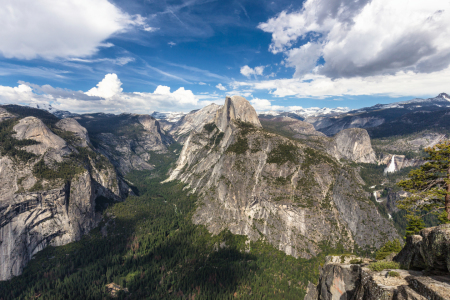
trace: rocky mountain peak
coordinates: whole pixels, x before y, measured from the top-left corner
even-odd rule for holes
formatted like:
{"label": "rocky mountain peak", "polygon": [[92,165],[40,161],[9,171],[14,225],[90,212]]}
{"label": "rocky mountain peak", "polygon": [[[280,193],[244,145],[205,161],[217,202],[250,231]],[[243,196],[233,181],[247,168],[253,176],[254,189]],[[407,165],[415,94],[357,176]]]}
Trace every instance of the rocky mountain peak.
{"label": "rocky mountain peak", "polygon": [[227,128],[232,120],[239,120],[243,122],[251,123],[253,125],[258,128],[262,127],[257,114],[255,110],[251,104],[245,98],[238,96],[234,96],[230,97],[226,97],[224,106],[216,112],[215,123],[218,128],[223,132]]}
{"label": "rocky mountain peak", "polygon": [[[199,131],[192,131],[185,143],[175,166],[166,181],[180,180],[199,195],[199,205],[191,219],[195,224],[203,224],[212,234],[218,234],[227,229],[234,234],[245,235],[253,241],[262,238],[287,254],[296,257],[311,258],[321,252],[319,245],[323,241],[336,241],[344,238],[346,248],[351,249],[355,244],[361,247],[376,245],[377,248],[387,239],[392,239],[398,236],[390,222],[379,214],[375,205],[368,200],[352,170],[343,163],[339,163],[321,149],[309,147],[307,139],[296,141],[283,136],[263,130],[255,111],[248,101],[241,97],[227,97],[224,106],[217,111],[215,119],[215,126],[205,126]],[[353,130],[348,130],[348,134],[342,134],[333,148],[340,158],[345,156],[370,159],[370,152],[375,157],[366,131],[357,129],[353,140]],[[298,120],[288,119],[286,125],[292,125],[302,133],[311,133],[313,129],[302,124],[294,124]],[[334,143],[334,139],[315,135],[313,140]],[[253,127],[238,123],[233,124],[233,120],[251,123]],[[359,135],[369,140],[361,143]],[[364,222],[370,216],[371,224]],[[271,123],[263,118],[265,124]]]}
{"label": "rocky mountain peak", "polygon": [[450,101],[450,96],[448,94],[444,93],[440,93],[436,98],[442,98],[448,101]]}
{"label": "rocky mountain peak", "polygon": [[62,155],[69,152],[66,142],[61,138],[55,134],[39,119],[35,117],[27,117],[20,120],[19,123],[14,126],[14,130],[16,133],[14,137],[19,140],[26,139],[32,139],[40,143],[36,145],[26,146],[26,151],[28,151],[38,155],[43,155],[49,148],[54,149]]}
{"label": "rocky mountain peak", "polygon": [[76,119],[71,118],[67,118],[59,121],[55,124],[59,129],[71,132],[81,141],[77,144],[82,147],[87,147],[90,142],[88,134],[88,131],[75,120]]}
{"label": "rocky mountain peak", "polygon": [[139,115],[138,118],[139,123],[143,126],[145,130],[156,134],[161,134],[160,125],[158,121],[156,119],[149,115]]}
{"label": "rocky mountain peak", "polygon": [[376,160],[376,156],[371,144],[370,137],[368,133],[365,129],[357,128],[349,128],[341,131],[334,136],[333,140],[336,153],[333,155],[338,159],[343,158],[351,160],[356,162],[369,163],[374,163]]}
{"label": "rocky mountain peak", "polygon": [[188,134],[192,131],[201,131],[204,125],[208,123],[214,122],[217,111],[222,107],[214,103],[213,103],[199,110],[192,111],[184,116],[177,122],[171,126],[169,133],[173,135],[178,142],[183,143],[186,138],[187,140]]}
{"label": "rocky mountain peak", "polygon": [[0,122],[4,120],[9,119],[14,117],[16,116],[10,113],[5,109],[0,107]]}

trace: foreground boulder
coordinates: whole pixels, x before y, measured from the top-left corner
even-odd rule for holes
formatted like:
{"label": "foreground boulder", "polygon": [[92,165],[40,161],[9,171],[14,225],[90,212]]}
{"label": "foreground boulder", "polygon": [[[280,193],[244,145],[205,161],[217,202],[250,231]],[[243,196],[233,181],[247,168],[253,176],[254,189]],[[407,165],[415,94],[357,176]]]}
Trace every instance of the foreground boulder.
{"label": "foreground boulder", "polygon": [[413,235],[408,237],[405,246],[402,251],[393,259],[407,268],[412,269],[420,269],[435,270],[443,272],[450,272],[450,224],[445,224],[435,227],[427,228],[420,231],[419,235]]}
{"label": "foreground boulder", "polygon": [[351,259],[359,260],[352,256],[343,258],[339,256],[328,256],[327,262],[321,270],[318,285],[309,284],[304,300],[376,300],[380,299],[387,300],[401,300],[412,299],[416,300],[435,299],[450,299],[450,276],[428,276],[419,271],[395,270],[387,269],[379,272],[371,271],[368,267],[368,260],[363,260],[361,264],[350,264]]}

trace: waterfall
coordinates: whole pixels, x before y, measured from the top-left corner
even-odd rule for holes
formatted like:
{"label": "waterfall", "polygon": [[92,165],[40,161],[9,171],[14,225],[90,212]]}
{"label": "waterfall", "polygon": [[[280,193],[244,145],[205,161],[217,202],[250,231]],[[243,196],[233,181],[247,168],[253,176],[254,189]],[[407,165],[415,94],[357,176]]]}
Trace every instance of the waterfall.
{"label": "waterfall", "polygon": [[377,191],[374,191],[373,194],[376,201],[376,202],[380,203],[384,201],[382,200],[378,200],[377,195]]}
{"label": "waterfall", "polygon": [[396,171],[395,160],[395,155],[393,155],[391,159],[391,161],[388,166],[384,169],[384,174],[389,173],[394,173]]}

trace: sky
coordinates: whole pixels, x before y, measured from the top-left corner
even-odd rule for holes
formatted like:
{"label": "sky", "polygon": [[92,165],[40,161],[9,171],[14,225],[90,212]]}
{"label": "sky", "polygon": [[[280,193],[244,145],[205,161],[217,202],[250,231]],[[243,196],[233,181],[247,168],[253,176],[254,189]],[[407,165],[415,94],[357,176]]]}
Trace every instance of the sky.
{"label": "sky", "polygon": [[74,0],[0,0],[0,104],[49,104],[57,109],[80,113],[95,112],[119,113],[186,112],[214,103],[223,104],[226,95],[243,95],[258,111],[275,110],[289,110],[312,107],[340,107],[357,108],[412,99],[433,97],[443,92],[450,93],[450,0],[276,0]]}

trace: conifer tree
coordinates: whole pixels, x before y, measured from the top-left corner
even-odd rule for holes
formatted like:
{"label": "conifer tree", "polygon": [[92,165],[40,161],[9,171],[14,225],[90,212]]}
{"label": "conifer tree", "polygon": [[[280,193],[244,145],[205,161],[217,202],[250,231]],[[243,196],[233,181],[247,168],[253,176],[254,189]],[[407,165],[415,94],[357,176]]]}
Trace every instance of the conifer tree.
{"label": "conifer tree", "polygon": [[399,208],[407,211],[409,216],[418,215],[422,211],[446,217],[446,222],[450,222],[450,141],[445,141],[432,147],[424,149],[428,156],[423,158],[427,162],[419,168],[411,171],[408,175],[409,179],[401,181],[397,184],[412,195],[399,201],[397,205]]}
{"label": "conifer tree", "polygon": [[408,224],[406,228],[406,236],[418,234],[420,231],[421,230],[425,228],[425,224],[421,217],[413,215],[409,215],[408,217],[407,215],[408,223]]}

